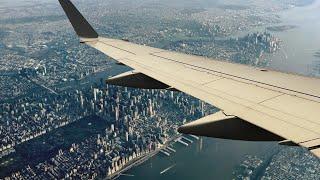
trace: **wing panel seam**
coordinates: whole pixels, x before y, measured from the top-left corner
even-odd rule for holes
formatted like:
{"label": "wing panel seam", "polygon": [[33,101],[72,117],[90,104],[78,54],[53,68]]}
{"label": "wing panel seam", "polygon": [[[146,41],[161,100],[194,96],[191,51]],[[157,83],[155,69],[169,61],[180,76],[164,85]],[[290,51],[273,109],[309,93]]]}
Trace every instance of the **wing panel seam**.
{"label": "wing panel seam", "polygon": [[[280,93],[280,94],[273,97],[267,99],[260,102],[257,103],[261,105],[263,104],[261,103],[264,103],[271,100],[284,95],[286,93]],[[264,106],[265,105],[263,105],[263,106]],[[291,114],[290,113],[290,115],[291,115]]]}
{"label": "wing panel seam", "polygon": [[[289,91],[296,93],[305,95],[313,97],[318,98],[320,99],[320,97],[316,95],[314,95],[307,93],[302,92],[290,89],[277,86],[271,84],[265,83],[242,77],[236,76],[231,74],[225,73],[218,71],[210,69],[195,65],[186,63],[172,59],[157,55],[154,53],[150,53],[150,55],[161,58],[169,60],[174,62],[191,66],[206,70],[211,71],[225,75],[241,79],[252,82],[259,84],[265,85],[276,88],[284,90]],[[315,100],[307,99],[313,101]],[[318,104],[318,101],[314,101],[317,102]],[[302,97],[301,97],[299,98],[304,98]]]}
{"label": "wing panel seam", "polygon": [[110,46],[117,49],[127,52],[131,54],[136,55],[136,54],[132,52],[125,49],[120,48],[116,46],[108,44],[102,41],[99,40],[97,41],[105,45]]}

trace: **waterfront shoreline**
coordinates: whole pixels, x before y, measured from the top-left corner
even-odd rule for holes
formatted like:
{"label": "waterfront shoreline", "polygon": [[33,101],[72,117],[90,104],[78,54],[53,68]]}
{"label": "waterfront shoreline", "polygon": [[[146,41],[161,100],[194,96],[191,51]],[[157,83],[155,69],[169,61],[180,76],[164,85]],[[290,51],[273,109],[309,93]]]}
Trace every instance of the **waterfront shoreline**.
{"label": "waterfront shoreline", "polygon": [[143,163],[147,161],[151,158],[156,155],[160,152],[160,150],[167,148],[170,145],[176,143],[176,140],[182,137],[183,135],[180,134],[175,136],[174,137],[167,141],[167,143],[162,146],[162,147],[155,150],[146,154],[141,157],[140,157],[133,162],[132,162],[128,165],[127,165],[123,168],[117,172],[116,172],[110,176],[109,176],[104,179],[116,179],[120,177],[122,173],[123,173],[129,170],[134,167],[138,166]]}

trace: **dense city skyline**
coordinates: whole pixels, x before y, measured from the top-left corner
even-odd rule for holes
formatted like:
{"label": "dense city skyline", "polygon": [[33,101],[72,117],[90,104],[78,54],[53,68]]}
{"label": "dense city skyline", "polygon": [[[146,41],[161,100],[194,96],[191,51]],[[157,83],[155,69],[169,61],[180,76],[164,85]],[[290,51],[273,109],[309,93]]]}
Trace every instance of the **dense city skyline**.
{"label": "dense city skyline", "polygon": [[[174,142],[189,144],[188,138],[197,141],[197,137],[183,136],[177,132],[177,128],[186,122],[194,120],[217,111],[214,107],[180,92],[164,90],[145,90],[119,87],[105,84],[105,78],[130,70],[129,68],[115,62],[97,51],[79,43],[57,2],[53,0],[46,2],[21,2],[21,7],[8,2],[0,3],[0,77],[0,170],[0,178],[12,179],[29,178],[37,179],[60,178],[114,178],[137,164],[142,163],[159,152],[163,155],[174,154]],[[101,34],[116,38],[127,39],[133,42],[161,48],[261,67],[269,66],[271,56],[282,51],[282,40],[274,32],[298,28],[294,26],[277,26],[280,20],[276,12],[311,3],[311,1],[288,0],[284,2],[252,2],[248,5],[234,4],[227,1],[223,3],[211,3],[203,1],[196,5],[190,2],[183,6],[180,1],[170,4],[165,2],[121,1],[106,1],[96,0],[92,3],[83,0],[75,2]],[[280,165],[288,176],[314,179],[320,176],[316,171],[320,166],[319,161],[304,149],[278,146],[266,158],[248,154],[233,172],[234,179],[257,178],[271,179],[285,172],[275,168]],[[59,143],[59,134],[64,132],[79,132],[80,128],[73,125],[82,122],[88,130],[88,134],[78,138],[76,133]],[[48,154],[48,157],[33,158],[38,154]],[[288,162],[289,154],[295,157],[294,161]],[[22,149],[29,145],[30,149],[24,153]],[[299,164],[304,165],[296,171],[294,167]],[[43,144],[43,148],[35,149],[38,144]],[[99,122],[102,127],[94,125],[95,120]],[[302,171],[303,175],[297,176]]]}

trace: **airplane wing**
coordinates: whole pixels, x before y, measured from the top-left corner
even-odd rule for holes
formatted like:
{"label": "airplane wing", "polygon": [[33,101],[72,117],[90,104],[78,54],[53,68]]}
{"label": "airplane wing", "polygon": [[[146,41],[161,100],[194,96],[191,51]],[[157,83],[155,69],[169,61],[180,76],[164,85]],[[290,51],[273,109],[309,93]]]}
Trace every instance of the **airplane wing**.
{"label": "airplane wing", "polygon": [[123,40],[100,37],[75,7],[69,0],[59,0],[74,29],[80,38],[80,42],[88,45],[102,52],[122,64],[132,67],[134,71],[128,72],[109,79],[107,83],[123,86],[142,88],[148,88],[178,90],[186,93],[212,105],[220,109],[221,111],[185,125],[179,128],[179,132],[212,137],[256,141],[277,141],[281,144],[288,145],[298,145],[306,148],[319,158],[320,155],[320,79],[256,68],[243,65],[225,62],[198,56],[184,54],[136,44]]}

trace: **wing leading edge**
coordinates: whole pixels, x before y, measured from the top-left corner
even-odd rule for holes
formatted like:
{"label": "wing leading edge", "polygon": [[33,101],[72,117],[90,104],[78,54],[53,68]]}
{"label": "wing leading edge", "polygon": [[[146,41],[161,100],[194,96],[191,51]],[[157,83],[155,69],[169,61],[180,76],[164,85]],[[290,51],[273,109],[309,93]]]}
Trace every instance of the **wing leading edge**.
{"label": "wing leading edge", "polygon": [[[232,139],[253,140],[264,140],[281,141],[281,144],[299,145],[307,148],[318,157],[320,157],[320,83],[319,79],[279,72],[262,70],[238,64],[224,62],[197,56],[183,54],[131,43],[127,41],[100,37],[69,0],[59,0],[72,25],[79,36],[81,41],[123,64],[134,68],[135,72],[118,76],[109,80],[112,84],[123,85],[145,88],[147,87],[170,88],[184,92],[215,106],[220,109],[226,117],[219,114],[209,116],[181,127],[178,131],[199,135]],[[244,131],[251,131],[250,134]]]}

